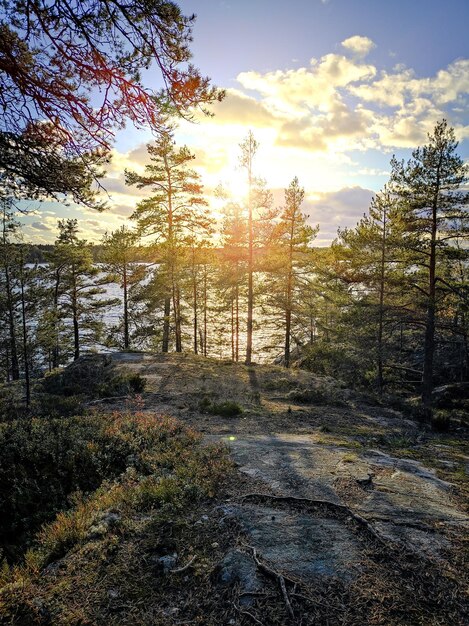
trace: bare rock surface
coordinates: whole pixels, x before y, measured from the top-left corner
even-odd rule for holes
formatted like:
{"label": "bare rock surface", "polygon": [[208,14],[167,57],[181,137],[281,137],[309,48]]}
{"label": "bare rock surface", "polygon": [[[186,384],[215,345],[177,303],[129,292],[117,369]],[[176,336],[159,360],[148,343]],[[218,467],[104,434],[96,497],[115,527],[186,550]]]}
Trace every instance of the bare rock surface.
{"label": "bare rock surface", "polygon": [[320,577],[351,579],[358,570],[361,558],[361,549],[353,533],[338,520],[324,518],[283,510],[273,507],[254,505],[226,507],[226,512],[238,518],[251,545],[278,570],[303,579],[308,578]]}
{"label": "bare rock surface", "polygon": [[[147,377],[148,387],[143,397],[144,411],[171,413],[202,432],[208,442],[223,441],[228,446],[240,472],[254,479],[264,493],[286,498],[329,502],[337,508],[319,508],[315,513],[296,507],[280,506],[280,501],[257,503],[241,501],[228,504],[227,514],[238,519],[248,544],[277,569],[290,576],[353,579],[363,559],[365,534],[372,532],[393,550],[404,550],[421,558],[444,561],[454,542],[468,533],[469,520],[450,480],[413,456],[418,449],[422,458],[439,460],[432,445],[442,445],[421,432],[416,424],[395,411],[360,403],[331,379],[321,379],[308,372],[272,366],[247,367],[243,365],[182,355],[130,355],[113,355],[114,361]],[[244,556],[234,553],[227,556],[222,568],[225,577],[238,577],[242,589],[256,591],[256,578]],[[207,398],[209,402],[228,400],[239,403],[243,412],[237,417],[224,417],[202,410]],[[446,448],[444,469],[458,468],[466,457],[450,443]],[[349,524],[354,515],[364,519],[364,524]],[[390,452],[403,449],[404,456]]]}

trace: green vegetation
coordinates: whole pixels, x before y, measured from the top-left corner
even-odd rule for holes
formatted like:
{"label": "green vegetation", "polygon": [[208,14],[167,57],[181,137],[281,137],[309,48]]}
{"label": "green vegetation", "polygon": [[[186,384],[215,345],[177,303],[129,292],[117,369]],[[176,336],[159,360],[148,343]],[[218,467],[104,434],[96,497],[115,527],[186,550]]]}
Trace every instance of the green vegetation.
{"label": "green vegetation", "polygon": [[212,415],[217,415],[225,417],[232,417],[240,415],[243,411],[242,407],[237,403],[233,401],[229,400],[220,402],[214,402],[208,398],[206,396],[200,403],[199,407],[202,412],[206,412]]}
{"label": "green vegetation", "polygon": [[[34,552],[42,567],[53,559],[59,558],[88,532],[94,518],[107,508],[123,508],[135,512],[158,508],[168,504],[172,509],[183,508],[190,501],[213,494],[216,483],[228,467],[225,453],[220,448],[200,446],[200,436],[173,419],[149,414],[116,412],[105,414],[96,412],[89,415],[63,419],[44,418],[3,424],[0,429],[2,456],[0,467],[0,482],[5,494],[0,509],[2,548],[7,559],[12,560],[32,541],[34,534],[44,522],[49,522],[59,510],[69,509],[59,515],[56,521],[41,531],[39,546]],[[78,503],[69,510],[70,502]],[[106,479],[106,485],[99,488]]]}
{"label": "green vegetation", "polygon": [[[0,369],[6,382],[24,380],[26,408],[31,406],[32,381],[46,365],[50,370],[79,357],[85,348],[102,344],[120,348],[183,352],[231,355],[232,361],[252,361],[258,326],[267,326],[265,341],[284,367],[298,366],[383,400],[399,395],[414,416],[442,430],[459,421],[453,398],[468,395],[467,248],[463,243],[467,232],[467,168],[458,154],[453,130],[443,121],[437,124],[426,145],[415,150],[407,165],[393,160],[391,180],[372,202],[367,215],[353,228],[342,229],[330,248],[313,249],[317,229],[309,226],[303,209],[304,191],[296,177],[285,191],[284,207],[274,208],[271,192],[254,175],[253,163],[259,147],[252,133],[241,143],[240,162],[247,175],[249,192],[244,202],[234,202],[221,187],[217,191],[225,218],[219,226],[220,249],[212,249],[211,237],[218,226],[208,210],[199,174],[190,167],[194,156],[187,147],[176,147],[171,130],[165,131],[147,148],[150,162],[142,173],[126,171],[126,183],[149,192],[137,205],[132,217],[136,230],[125,227],[102,238],[101,273],[94,263],[90,245],[79,237],[76,220],[59,221],[59,235],[48,257],[48,267],[24,268],[28,247],[21,244],[21,230],[14,213],[14,201],[6,186],[3,196],[3,237],[0,243]],[[120,300],[99,298],[109,281],[122,288],[121,316],[117,324],[105,334],[103,315]],[[291,388],[291,400],[299,402],[342,402],[335,390]],[[115,381],[94,392],[99,396],[125,394],[126,381]],[[453,391],[441,392],[438,388],[453,384]],[[246,347],[239,341],[246,329]],[[256,396],[254,370],[252,396]]]}

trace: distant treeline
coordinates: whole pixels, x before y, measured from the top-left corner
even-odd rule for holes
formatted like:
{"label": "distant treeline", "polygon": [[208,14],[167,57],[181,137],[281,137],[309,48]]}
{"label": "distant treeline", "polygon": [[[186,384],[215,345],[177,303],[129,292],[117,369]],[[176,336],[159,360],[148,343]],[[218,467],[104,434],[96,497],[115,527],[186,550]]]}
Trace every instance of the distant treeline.
{"label": "distant treeline", "polygon": [[[30,243],[25,250],[25,262],[29,264],[33,264],[37,263],[42,264],[48,262],[48,256],[55,250],[55,244],[40,244]],[[103,251],[103,246],[99,244],[92,244],[89,249],[92,255],[94,262],[101,262]],[[147,260],[144,253],[142,251],[141,258],[135,260],[143,262]]]}

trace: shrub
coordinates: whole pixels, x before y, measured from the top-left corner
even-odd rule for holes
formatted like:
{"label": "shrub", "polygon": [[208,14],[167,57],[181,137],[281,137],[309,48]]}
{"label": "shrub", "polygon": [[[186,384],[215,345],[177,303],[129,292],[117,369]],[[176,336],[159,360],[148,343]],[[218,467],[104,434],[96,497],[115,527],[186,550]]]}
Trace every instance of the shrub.
{"label": "shrub", "polygon": [[146,381],[140,374],[136,373],[117,370],[109,356],[105,355],[85,355],[62,370],[55,371],[47,375],[38,385],[38,391],[53,396],[78,396],[91,398],[96,397],[102,398],[125,395],[132,393],[140,393],[144,390]]}
{"label": "shrub", "polygon": [[[74,493],[90,494],[106,480],[114,480],[123,474],[127,477],[119,494],[107,484],[99,495],[103,503],[107,492],[121,502],[125,501],[122,489],[134,498],[132,505],[146,507],[152,502],[164,502],[165,481],[160,484],[160,480],[174,475],[179,484],[197,484],[197,488],[210,493],[213,489],[213,468],[223,464],[223,454],[217,460],[210,450],[200,446],[200,436],[173,418],[147,414],[114,412],[62,419],[47,418],[12,422],[0,426],[0,493],[0,546],[10,560],[14,560],[30,541],[35,531],[59,511],[68,508]],[[77,530],[66,530],[68,517],[66,513],[57,520],[58,527],[63,527],[66,537]],[[142,484],[140,492],[133,487],[134,483]],[[60,545],[68,545],[67,539],[60,539]],[[108,498],[105,505],[112,506],[113,500]]]}
{"label": "shrub", "polygon": [[65,396],[45,393],[43,393],[33,397],[33,411],[35,415],[41,415],[51,417],[68,417],[82,413],[83,409],[84,395],[77,395]]}
{"label": "shrub", "polygon": [[140,413],[132,414],[116,412],[64,420],[43,419],[6,425],[0,431],[0,443],[3,453],[0,463],[0,485],[5,497],[0,504],[0,534],[5,554],[11,561],[17,558],[40,526],[58,514],[55,520],[43,528],[39,534],[41,566],[64,555],[72,546],[86,538],[94,528],[106,533],[108,515],[103,515],[107,511],[144,511],[156,508],[171,511],[187,506],[189,501],[212,495],[220,478],[229,466],[228,457],[220,446],[202,447],[200,436],[172,418]]}
{"label": "shrub", "polygon": [[311,371],[319,375],[330,376],[345,381],[348,385],[357,386],[368,385],[367,374],[368,364],[364,364],[362,360],[348,347],[342,346],[339,344],[330,344],[318,342],[304,347],[304,352],[299,363],[300,367]]}
{"label": "shrub", "polygon": [[209,397],[205,396],[199,401],[199,411],[213,415],[217,415],[225,417],[233,417],[242,414],[243,410],[239,404],[230,400],[219,402],[213,402]]}
{"label": "shrub", "polygon": [[328,398],[325,390],[314,388],[307,389],[295,389],[291,391],[286,395],[287,399],[301,403],[316,403],[321,404],[327,402]]}
{"label": "shrub", "polygon": [[445,432],[449,431],[450,427],[450,411],[444,410],[434,410],[431,417],[431,425],[433,430],[437,432]]}
{"label": "shrub", "polygon": [[95,394],[102,398],[110,398],[118,396],[128,395],[132,393],[140,393],[144,391],[146,383],[146,381],[139,373],[132,373],[122,372],[108,378],[109,379],[97,386]]}
{"label": "shrub", "polygon": [[216,403],[212,404],[209,408],[209,412],[214,415],[218,415],[226,417],[231,417],[235,416],[240,415],[243,411],[242,407],[234,401],[224,401],[226,402]]}
{"label": "shrub", "polygon": [[1,422],[20,418],[25,416],[27,412],[23,396],[24,396],[24,390],[21,382],[18,381],[13,383],[0,384],[0,420]]}

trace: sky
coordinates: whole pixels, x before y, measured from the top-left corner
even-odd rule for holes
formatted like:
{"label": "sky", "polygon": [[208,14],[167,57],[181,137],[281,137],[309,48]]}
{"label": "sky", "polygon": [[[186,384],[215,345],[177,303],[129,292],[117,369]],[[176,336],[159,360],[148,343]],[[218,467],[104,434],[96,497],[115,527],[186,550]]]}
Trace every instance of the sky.
{"label": "sky", "polygon": [[[310,222],[321,226],[315,245],[328,245],[336,236],[338,227],[352,227],[367,210],[372,197],[389,179],[391,155],[408,160],[414,147],[424,144],[435,123],[445,117],[455,129],[461,156],[469,162],[469,46],[468,42],[469,4],[466,0],[291,0],[287,3],[274,0],[182,0],[178,2],[184,14],[197,14],[191,47],[194,64],[219,87],[227,90],[226,99],[212,107],[213,118],[199,116],[196,123],[181,122],[176,132],[176,143],[188,145],[195,155],[194,167],[200,174],[213,211],[220,207],[212,192],[221,183],[236,197],[245,191],[244,176],[238,165],[240,143],[251,129],[260,145],[254,163],[254,174],[265,179],[277,206],[282,206],[284,190],[296,175],[305,190],[304,210]],[[117,134],[113,157],[103,182],[108,194],[109,211],[99,214],[83,207],[48,202],[32,205],[33,213],[24,218],[26,239],[45,244],[55,239],[57,218],[77,217],[83,238],[97,242],[104,233],[127,223],[136,203],[149,192],[124,186],[124,168],[141,171],[147,159],[146,144],[153,139],[149,132],[130,127]],[[157,86],[158,74],[151,70],[145,78],[148,87]]]}

